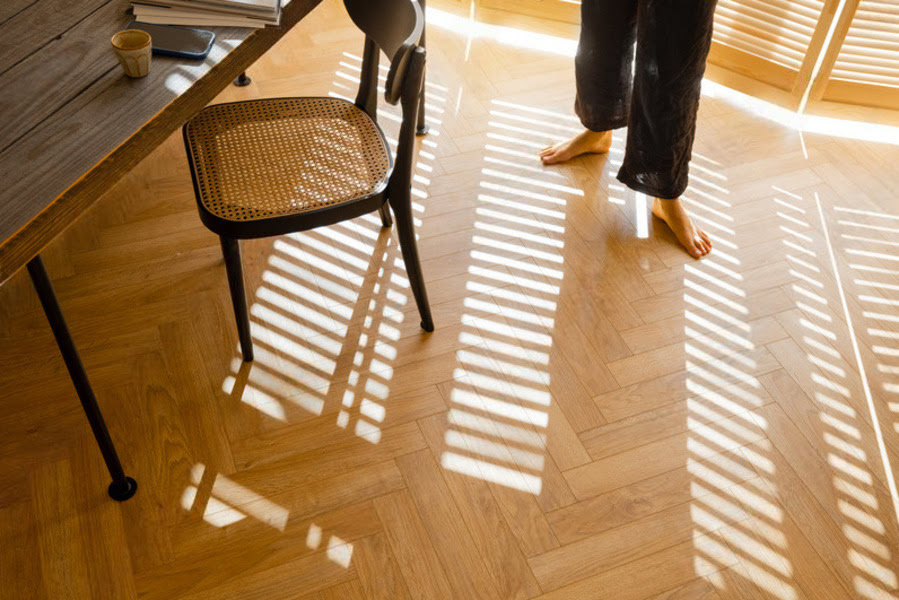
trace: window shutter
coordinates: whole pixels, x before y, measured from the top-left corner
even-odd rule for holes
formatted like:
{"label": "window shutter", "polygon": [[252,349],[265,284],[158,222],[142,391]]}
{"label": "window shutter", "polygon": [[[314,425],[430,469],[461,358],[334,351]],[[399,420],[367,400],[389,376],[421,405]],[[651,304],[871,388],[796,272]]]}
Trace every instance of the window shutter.
{"label": "window shutter", "polygon": [[[718,0],[715,20],[715,28],[709,62],[745,77],[731,79],[728,84],[753,94],[761,88],[754,83],[761,82],[778,89],[767,96],[792,110],[826,101],[899,109],[899,0]],[[580,0],[467,0],[481,7],[551,19],[578,24]]]}
{"label": "window shutter", "polygon": [[895,0],[861,0],[833,66],[823,96],[824,100],[877,106],[889,108],[899,108],[899,3]]}
{"label": "window shutter", "polygon": [[791,90],[805,62],[808,51],[818,28],[825,5],[825,0],[719,0],[716,15],[712,51],[709,58],[710,62],[786,90]]}
{"label": "window shutter", "polygon": [[561,21],[575,24],[580,22],[580,0],[478,0],[478,4],[483,7],[500,10],[542,18]]}

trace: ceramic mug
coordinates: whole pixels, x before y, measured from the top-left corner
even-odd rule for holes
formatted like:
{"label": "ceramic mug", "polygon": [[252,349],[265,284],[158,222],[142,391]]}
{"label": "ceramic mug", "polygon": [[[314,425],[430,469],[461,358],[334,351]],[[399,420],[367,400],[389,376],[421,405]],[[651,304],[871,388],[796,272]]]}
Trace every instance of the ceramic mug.
{"label": "ceramic mug", "polygon": [[149,74],[152,47],[150,34],[142,30],[128,29],[119,32],[113,35],[111,41],[112,46],[126,75],[135,78],[145,77]]}

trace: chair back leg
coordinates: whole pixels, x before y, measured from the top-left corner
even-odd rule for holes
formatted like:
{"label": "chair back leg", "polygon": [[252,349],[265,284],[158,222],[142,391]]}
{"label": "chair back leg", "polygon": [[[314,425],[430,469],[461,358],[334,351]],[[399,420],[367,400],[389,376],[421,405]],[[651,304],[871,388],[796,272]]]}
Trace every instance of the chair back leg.
{"label": "chair back leg", "polygon": [[[426,100],[426,90],[425,77],[423,73],[419,107],[417,118],[417,122],[416,135],[422,136],[429,133],[429,128],[426,122],[425,110]],[[426,23],[419,43],[422,48],[426,48]],[[426,12],[426,0],[419,0],[423,14]]]}
{"label": "chair back leg", "polygon": [[414,221],[411,208],[411,195],[408,188],[390,198],[390,205],[393,211],[402,254],[410,284],[421,318],[421,328],[428,332],[434,332],[434,327],[422,270],[420,263],[414,229]]}
{"label": "chair back leg", "polygon": [[235,314],[241,350],[245,361],[250,362],[254,359],[243,277],[239,245],[238,240],[220,235],[220,240],[228,278],[230,293]]}
{"label": "chair back leg", "polygon": [[382,222],[382,227],[388,228],[392,226],[393,222],[390,211],[389,205],[385,202],[379,210]]}

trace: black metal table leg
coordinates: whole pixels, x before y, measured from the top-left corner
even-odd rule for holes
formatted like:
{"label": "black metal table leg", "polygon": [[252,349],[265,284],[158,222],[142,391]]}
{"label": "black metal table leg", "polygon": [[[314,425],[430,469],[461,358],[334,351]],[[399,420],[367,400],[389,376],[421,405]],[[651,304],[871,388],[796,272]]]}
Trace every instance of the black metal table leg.
{"label": "black metal table leg", "polygon": [[235,86],[242,87],[246,86],[250,84],[252,80],[247,74],[246,72],[242,72],[234,81],[233,83]]}
{"label": "black metal table leg", "polygon": [[[429,127],[426,123],[425,118],[426,88],[426,84],[424,76],[423,77],[422,87],[421,91],[417,125],[416,134],[420,136],[425,135],[429,132]],[[420,46],[425,49],[426,45],[426,32],[427,26],[425,21],[425,26],[423,30],[420,42]],[[419,0],[422,10],[422,12],[426,14],[426,0]]]}
{"label": "black metal table leg", "polygon": [[125,475],[87,376],[63,316],[52,286],[39,254],[27,264],[27,268],[67,368],[104,459],[112,480],[107,492],[114,500],[123,501],[132,497],[138,488],[135,480]]}

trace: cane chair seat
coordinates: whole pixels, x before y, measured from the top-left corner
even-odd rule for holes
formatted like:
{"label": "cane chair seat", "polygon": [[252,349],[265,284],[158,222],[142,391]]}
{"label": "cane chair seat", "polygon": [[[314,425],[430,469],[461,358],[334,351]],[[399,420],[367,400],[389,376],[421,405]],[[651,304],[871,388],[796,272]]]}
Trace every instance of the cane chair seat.
{"label": "cane chair seat", "polygon": [[236,223],[298,215],[329,208],[381,194],[386,187],[392,168],[391,152],[381,130],[368,114],[345,100],[326,97],[307,98],[273,98],[212,105],[199,112],[185,127],[184,134],[193,172],[197,195],[202,208],[216,218]]}

